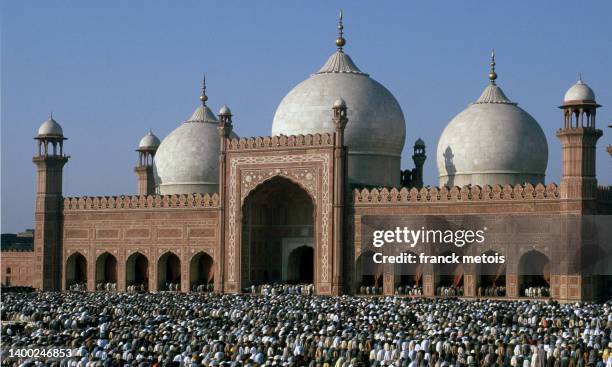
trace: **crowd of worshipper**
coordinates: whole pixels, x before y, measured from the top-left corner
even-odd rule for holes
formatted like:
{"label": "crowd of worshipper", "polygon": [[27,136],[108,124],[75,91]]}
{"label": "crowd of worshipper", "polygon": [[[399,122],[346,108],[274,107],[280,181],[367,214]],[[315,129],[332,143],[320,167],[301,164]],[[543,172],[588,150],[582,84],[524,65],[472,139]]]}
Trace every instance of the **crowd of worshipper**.
{"label": "crowd of worshipper", "polygon": [[503,286],[488,286],[484,287],[480,286],[479,288],[478,286],[478,291],[477,295],[480,297],[504,297],[506,294],[506,288]]}
{"label": "crowd of worshipper", "polygon": [[444,297],[456,297],[463,296],[464,292],[464,290],[463,286],[458,286],[452,285],[450,286],[438,286],[437,289],[436,295]]}
{"label": "crowd of worshipper", "polygon": [[176,292],[181,290],[180,283],[175,283],[167,282],[164,284],[164,288],[161,290]]}
{"label": "crowd of worshipper", "polygon": [[142,283],[140,284],[133,284],[129,285],[126,287],[126,291],[129,293],[133,293],[146,292],[148,289],[148,287],[146,283]]}
{"label": "crowd of worshipper", "polygon": [[108,292],[116,291],[117,289],[117,283],[112,282],[108,282],[104,283],[105,282],[99,282],[101,283],[96,284],[96,290],[99,291],[110,291]]}
{"label": "crowd of worshipper", "polygon": [[205,283],[201,284],[193,284],[191,288],[191,291],[194,292],[210,292],[214,291],[214,283]]}
{"label": "crowd of worshipper", "polygon": [[36,289],[30,286],[12,286],[2,285],[0,288],[0,294],[5,292],[20,293],[25,293],[34,292],[35,290]]}
{"label": "crowd of worshipper", "polygon": [[267,295],[314,295],[314,284],[262,284],[260,285],[252,285],[244,290],[245,293]]}
{"label": "crowd of worshipper", "polygon": [[79,291],[84,292],[82,291],[87,291],[87,284],[82,282],[78,283],[74,283],[70,285],[69,285],[68,289],[71,291]]}
{"label": "crowd of worshipper", "polygon": [[529,287],[525,289],[524,294],[526,297],[537,298],[543,298],[550,297],[550,287],[541,286],[539,287]]}
{"label": "crowd of worshipper", "polygon": [[401,285],[397,287],[396,286],[396,290],[395,294],[397,295],[401,295],[418,296],[422,295],[422,287],[417,285]]}
{"label": "crowd of worshipper", "polygon": [[364,295],[382,295],[383,293],[383,287],[371,286],[365,286],[363,285],[359,287],[359,294]]}
{"label": "crowd of worshipper", "polygon": [[47,358],[46,365],[65,366],[317,366],[325,367],[374,366],[444,367],[459,366],[578,367],[612,367],[612,300],[605,303],[560,303],[550,300],[463,300],[451,298],[368,297],[342,296],[338,297],[312,296],[291,293],[259,295],[223,295],[207,293],[104,293],[100,292],[30,293],[7,293],[2,293],[2,304],[0,309],[3,365],[14,363],[6,357],[10,347],[68,347],[74,352],[59,363]]}

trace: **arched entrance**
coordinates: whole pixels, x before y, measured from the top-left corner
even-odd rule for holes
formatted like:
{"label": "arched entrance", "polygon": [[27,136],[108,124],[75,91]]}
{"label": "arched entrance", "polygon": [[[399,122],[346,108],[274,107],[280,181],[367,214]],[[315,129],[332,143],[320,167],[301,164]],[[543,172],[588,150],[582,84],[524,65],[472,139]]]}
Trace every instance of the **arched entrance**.
{"label": "arched entrance", "polygon": [[[464,275],[465,271],[463,263],[455,264],[457,263],[436,263],[434,266],[434,272],[436,283],[435,288],[437,296],[453,297],[454,296],[463,296],[464,288]],[[440,255],[442,256],[449,257],[454,253],[449,251]],[[459,257],[463,255],[459,252],[455,252]]]}
{"label": "arched entrance", "polygon": [[314,277],[313,269],[314,257],[314,247],[304,245],[292,250],[288,257],[287,278],[286,278],[289,283],[300,284],[309,284],[313,283]]}
{"label": "arched entrance", "polygon": [[11,275],[12,271],[11,267],[7,267],[5,273],[5,280],[4,285],[8,287],[12,286],[11,285]]}
{"label": "arched entrance", "polygon": [[117,261],[115,257],[109,253],[106,252],[100,255],[96,261],[96,290],[105,290],[112,291],[116,290],[117,276]]}
{"label": "arched entrance", "polygon": [[[506,263],[484,263],[482,264],[478,264],[477,269],[478,278],[477,297],[502,297],[506,295]],[[483,254],[488,257],[490,256],[503,255],[499,252],[490,250]]]}
{"label": "arched entrance", "polygon": [[[281,283],[312,283],[315,276],[314,251],[314,206],[312,198],[302,187],[287,178],[277,176],[266,181],[253,190],[245,200],[242,208],[241,269],[243,291],[254,285]],[[300,249],[306,246],[312,250]],[[297,264],[297,268],[291,266]]]}
{"label": "arched entrance", "polygon": [[359,256],[356,263],[356,267],[357,293],[369,295],[372,294],[383,294],[383,279],[384,273],[383,264],[373,262],[374,251],[366,251]]}
{"label": "arched entrance", "polygon": [[167,252],[159,258],[157,266],[158,272],[158,278],[157,291],[163,291],[167,290],[172,291],[181,291],[181,266],[179,257],[171,252]]}
{"label": "arched entrance", "polygon": [[87,260],[81,253],[77,252],[68,257],[66,263],[66,289],[73,290],[79,290],[83,291],[87,290]]}
{"label": "arched entrance", "polygon": [[[583,284],[586,285],[582,290],[583,297],[601,301],[612,299],[612,247],[608,247],[608,252],[595,243],[579,246],[574,255],[574,264],[570,271],[576,274],[581,274]],[[599,243],[603,244],[605,240],[599,239]]]}
{"label": "arched entrance", "polygon": [[143,291],[148,289],[149,275],[148,267],[149,268],[148,260],[143,254],[136,252],[129,256],[126,262],[126,285],[128,291]]}
{"label": "arched entrance", "polygon": [[533,297],[537,298],[542,297],[550,297],[550,261],[548,257],[542,253],[536,250],[531,250],[521,256],[518,269],[520,296]]}
{"label": "arched entrance", "polygon": [[199,252],[190,260],[190,290],[199,292],[208,291],[213,291],[212,287],[214,283],[214,277],[213,260],[211,256],[204,252]]}
{"label": "arched entrance", "polygon": [[[399,295],[406,295],[415,296],[422,295],[422,287],[423,265],[419,263],[412,264],[408,263],[399,263],[394,265],[394,271],[395,293]],[[403,254],[415,256],[413,257],[418,260],[418,255],[410,251],[408,251]]]}

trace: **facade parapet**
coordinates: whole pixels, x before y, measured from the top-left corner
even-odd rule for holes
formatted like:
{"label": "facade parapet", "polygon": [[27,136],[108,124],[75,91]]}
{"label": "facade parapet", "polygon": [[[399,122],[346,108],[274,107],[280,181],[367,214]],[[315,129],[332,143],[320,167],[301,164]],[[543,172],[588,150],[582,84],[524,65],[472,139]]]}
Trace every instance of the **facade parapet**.
{"label": "facade parapet", "polygon": [[194,194],[168,195],[126,196],[78,197],[66,197],[64,200],[64,211],[77,210],[94,210],[117,209],[140,209],[163,208],[219,208],[219,197],[217,193],[211,194],[213,195],[196,193]]}
{"label": "facade parapet", "polygon": [[476,185],[447,187],[409,188],[354,189],[353,194],[353,201],[354,205],[367,204],[419,203],[442,202],[465,202],[509,200],[517,201],[556,200],[560,198],[559,186],[553,183],[546,185],[540,183],[535,186],[529,183],[522,185],[491,185],[480,186]]}
{"label": "facade parapet", "polygon": [[289,136],[285,135],[259,137],[240,138],[228,139],[228,151],[256,150],[291,148],[318,147],[330,147],[334,146],[333,134],[327,133],[322,134],[292,135]]}

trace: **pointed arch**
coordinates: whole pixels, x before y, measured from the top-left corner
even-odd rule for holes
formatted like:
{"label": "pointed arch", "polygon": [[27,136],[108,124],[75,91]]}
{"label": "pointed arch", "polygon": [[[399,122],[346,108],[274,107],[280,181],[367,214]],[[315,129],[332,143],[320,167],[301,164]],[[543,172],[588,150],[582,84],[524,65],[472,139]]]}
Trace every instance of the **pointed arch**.
{"label": "pointed arch", "polygon": [[97,257],[96,264],[95,284],[97,288],[101,284],[105,285],[108,284],[117,284],[117,262],[116,257],[108,252],[104,252]]}
{"label": "pointed arch", "polygon": [[191,259],[189,267],[190,269],[190,276],[189,283],[191,291],[210,291],[211,287],[214,283],[214,278],[215,266],[213,258],[207,253],[202,250],[194,255]]}
{"label": "pointed arch", "polygon": [[[398,263],[394,265],[394,289],[396,294],[401,295],[415,295],[422,294],[423,279],[423,265],[419,263],[412,264],[408,263]],[[412,251],[404,251],[401,253],[407,256],[411,255],[418,259],[418,255]]]}
{"label": "pointed arch", "polygon": [[518,267],[519,285],[520,296],[535,297],[550,297],[550,260],[546,254],[534,249],[523,254],[520,259]]}
{"label": "pointed arch", "polygon": [[[245,199],[242,208],[243,213],[241,250],[242,254],[241,272],[243,288],[269,283],[292,282],[302,282],[313,283],[315,271],[314,257],[315,220],[315,200],[305,187],[294,180],[283,175],[275,175],[254,186]],[[294,250],[306,246],[313,250],[298,250],[300,255],[304,255],[303,260]],[[292,268],[292,262],[297,268]]]}
{"label": "pointed arch", "polygon": [[253,193],[262,188],[268,186],[272,181],[272,185],[276,181],[282,180],[286,180],[302,189],[308,196],[312,202],[313,207],[316,211],[316,195],[313,191],[313,189],[299,180],[297,180],[289,175],[284,174],[279,172],[269,177],[259,179],[251,182],[250,188],[246,189],[241,196],[242,196],[241,205],[244,205],[245,201],[248,197],[253,195]]}
{"label": "pointed arch", "polygon": [[290,283],[301,284],[312,284],[314,280],[314,248],[311,246],[303,245],[291,250],[288,256],[287,267],[287,277],[286,281]]}
{"label": "pointed arch", "polygon": [[168,251],[159,257],[157,264],[157,291],[172,290],[181,291],[181,260],[174,252]]}
{"label": "pointed arch", "polygon": [[[454,263],[436,263],[433,267],[434,274],[436,282],[435,283],[435,287],[436,295],[443,296],[462,296],[464,291],[464,283],[465,267],[463,263],[456,264]],[[452,251],[445,251],[439,255],[448,257],[455,253],[459,256],[462,256],[462,251],[458,250]]]}
{"label": "pointed arch", "polygon": [[356,288],[358,294],[382,294],[384,274],[384,268],[382,264],[375,263],[373,260],[374,252],[369,250],[360,254],[356,261],[355,272]]}
{"label": "pointed arch", "polygon": [[77,251],[76,251],[67,258],[65,267],[66,271],[65,285],[66,289],[70,289],[76,287],[82,289],[86,289],[87,281],[87,260],[83,254]]}
{"label": "pointed arch", "polygon": [[[477,286],[476,295],[479,297],[502,297],[506,295],[506,263],[481,263],[476,266],[477,280]],[[490,249],[481,254],[488,257],[491,256],[504,256],[501,251],[494,250]]]}
{"label": "pointed arch", "polygon": [[149,279],[149,261],[147,257],[139,251],[133,253],[127,258],[126,263],[125,275],[126,277],[126,287],[135,286],[144,289],[148,289]]}

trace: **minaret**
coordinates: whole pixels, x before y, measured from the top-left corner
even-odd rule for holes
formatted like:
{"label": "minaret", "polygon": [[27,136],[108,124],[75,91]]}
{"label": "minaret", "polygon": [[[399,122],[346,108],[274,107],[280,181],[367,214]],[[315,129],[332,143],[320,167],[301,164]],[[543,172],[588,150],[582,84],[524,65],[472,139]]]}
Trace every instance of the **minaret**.
{"label": "minaret", "polygon": [[61,290],[62,270],[62,186],[63,167],[70,158],[63,154],[63,143],[66,139],[63,135],[63,131],[60,125],[51,117],[41,125],[35,138],[38,143],[38,154],[33,157],[33,162],[37,168],[37,186],[35,216],[35,227],[34,248],[36,268],[39,273],[34,278],[33,287],[47,291]]}
{"label": "minaret", "polygon": [[231,134],[233,127],[231,110],[224,104],[220,110],[218,116],[218,131],[220,142],[219,149],[219,187],[218,192],[220,205],[219,210],[219,231],[220,235],[219,248],[219,262],[218,273],[215,274],[215,283],[214,288],[216,292],[227,292],[225,288],[227,281],[225,271],[225,232],[226,220],[225,216],[226,200],[226,179],[227,171],[226,167],[227,153],[227,141]]}
{"label": "minaret", "polygon": [[334,168],[333,221],[333,260],[332,295],[340,295],[343,291],[343,268],[344,212],[344,205],[346,186],[346,158],[347,150],[344,141],[344,134],[346,126],[348,122],[348,114],[346,102],[341,98],[334,102],[332,109],[333,113],[334,137]]}
{"label": "minaret", "polygon": [[596,142],[602,136],[603,132],[596,128],[596,109],[602,106],[596,103],[594,91],[585,83],[580,75],[578,82],[566,91],[563,104],[560,108],[564,110],[564,127],[555,133],[562,143],[563,154],[562,161],[562,176],[560,188],[561,198],[575,202],[567,204],[569,210],[589,210],[596,198],[597,183],[596,178]]}
{"label": "minaret", "polygon": [[426,158],[425,145],[424,141],[420,137],[415,143],[414,148],[414,152],[412,158],[415,165],[412,176],[412,184],[414,187],[421,188],[423,187],[423,169]]}
{"label": "minaret", "polygon": [[138,195],[145,196],[155,194],[155,185],[153,173],[153,163],[155,154],[160,144],[160,140],[155,136],[151,130],[140,140],[140,142],[137,150],[139,158],[138,164],[134,169],[134,170],[138,177]]}

